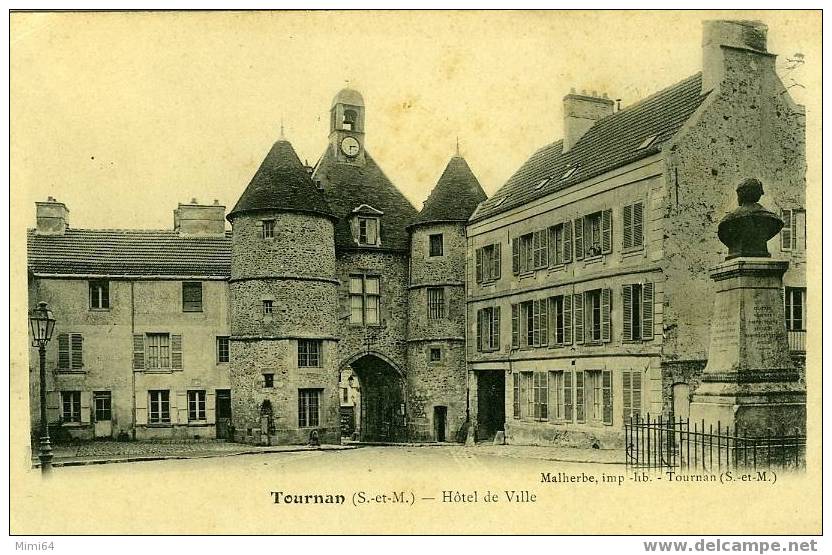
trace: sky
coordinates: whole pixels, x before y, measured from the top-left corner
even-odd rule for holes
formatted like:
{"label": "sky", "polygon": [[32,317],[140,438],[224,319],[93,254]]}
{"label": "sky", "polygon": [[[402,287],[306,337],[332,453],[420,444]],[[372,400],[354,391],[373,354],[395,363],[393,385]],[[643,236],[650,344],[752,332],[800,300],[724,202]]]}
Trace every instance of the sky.
{"label": "sky", "polygon": [[605,92],[625,107],[700,70],[702,19],[760,19],[769,25],[769,51],[779,54],[777,67],[785,71],[788,58],[800,51],[807,63],[783,77],[797,102],[806,104],[819,90],[820,18],[808,13],[588,12],[304,12],[180,13],[133,13],[12,14],[11,21],[11,182],[13,222],[34,226],[34,202],[52,196],[68,205],[71,228],[172,228],[175,207],[194,198],[205,204],[217,199],[230,211],[280,132],[281,124],[301,159],[314,163],[327,145],[331,99],[345,85],[360,90],[366,102],[366,149],[415,207],[420,208],[460,142],[460,150],[489,196],[537,149],[562,137],[562,99],[571,89]]}

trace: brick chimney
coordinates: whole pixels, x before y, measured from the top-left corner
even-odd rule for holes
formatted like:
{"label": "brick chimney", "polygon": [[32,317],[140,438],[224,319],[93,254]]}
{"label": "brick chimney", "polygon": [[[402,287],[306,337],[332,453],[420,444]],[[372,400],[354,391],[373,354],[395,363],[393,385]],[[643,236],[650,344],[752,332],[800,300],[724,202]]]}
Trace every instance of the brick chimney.
{"label": "brick chimney", "polygon": [[703,72],[702,85],[702,92],[705,93],[719,86],[726,76],[726,61],[724,48],[737,49],[770,57],[774,57],[767,52],[767,26],[760,21],[734,20],[711,20],[703,22],[702,54],[703,58],[702,68]]}
{"label": "brick chimney", "polygon": [[211,205],[200,205],[194,197],[189,204],[178,204],[178,208],[174,210],[174,230],[178,231],[181,237],[222,237],[225,233],[225,206],[219,204],[218,199]]}
{"label": "brick chimney", "polygon": [[563,99],[564,126],[563,147],[563,152],[569,151],[592,126],[595,122],[613,113],[614,109],[614,102],[605,94],[600,98],[594,90],[590,95],[585,91],[577,95],[574,89]]}
{"label": "brick chimney", "polygon": [[51,196],[44,202],[36,202],[36,233],[40,235],[62,235],[68,227],[68,217],[69,211],[64,203],[58,201]]}

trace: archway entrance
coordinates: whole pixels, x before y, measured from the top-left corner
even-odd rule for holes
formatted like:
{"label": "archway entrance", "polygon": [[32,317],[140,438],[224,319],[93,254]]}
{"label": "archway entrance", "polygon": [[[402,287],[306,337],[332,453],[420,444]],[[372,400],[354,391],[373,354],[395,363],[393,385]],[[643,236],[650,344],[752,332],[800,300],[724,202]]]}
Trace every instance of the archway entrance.
{"label": "archway entrance", "polygon": [[374,442],[393,442],[406,440],[404,389],[404,378],[390,363],[373,354],[366,354],[347,364],[359,382],[360,398],[358,410],[359,427],[359,437],[361,441]]}

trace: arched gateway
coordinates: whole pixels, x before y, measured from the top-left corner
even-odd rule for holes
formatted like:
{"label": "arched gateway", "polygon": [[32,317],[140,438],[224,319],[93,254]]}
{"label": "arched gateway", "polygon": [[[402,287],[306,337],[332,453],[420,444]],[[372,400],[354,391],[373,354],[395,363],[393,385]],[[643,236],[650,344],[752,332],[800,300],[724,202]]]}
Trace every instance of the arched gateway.
{"label": "arched gateway", "polygon": [[350,371],[357,380],[360,393],[355,409],[358,421],[357,425],[359,440],[369,442],[397,442],[406,440],[405,383],[404,373],[387,357],[377,352],[362,352],[347,359],[341,366],[341,373]]}

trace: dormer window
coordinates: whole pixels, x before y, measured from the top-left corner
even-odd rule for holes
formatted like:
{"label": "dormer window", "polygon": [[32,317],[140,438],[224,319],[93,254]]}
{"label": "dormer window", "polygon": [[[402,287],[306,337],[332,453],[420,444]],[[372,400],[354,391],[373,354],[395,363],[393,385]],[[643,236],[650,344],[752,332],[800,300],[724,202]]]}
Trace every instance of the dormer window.
{"label": "dormer window", "polygon": [[368,205],[364,204],[353,210],[353,217],[352,224],[354,239],[357,244],[363,246],[381,246],[380,229],[380,218],[384,213]]}
{"label": "dormer window", "polygon": [[637,148],[637,150],[641,150],[649,147],[654,144],[656,140],[658,137],[658,135],[651,135],[644,139],[644,140]]}
{"label": "dormer window", "polygon": [[571,165],[569,166],[568,166],[564,174],[562,175],[561,180],[564,180],[569,178],[570,177],[577,171],[578,167],[577,165]]}
{"label": "dormer window", "polygon": [[358,217],[358,224],[359,232],[358,241],[360,245],[378,245],[378,219],[374,218]]}

